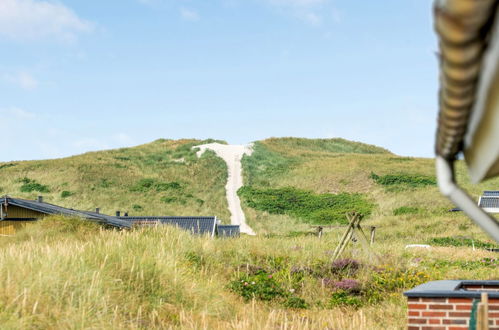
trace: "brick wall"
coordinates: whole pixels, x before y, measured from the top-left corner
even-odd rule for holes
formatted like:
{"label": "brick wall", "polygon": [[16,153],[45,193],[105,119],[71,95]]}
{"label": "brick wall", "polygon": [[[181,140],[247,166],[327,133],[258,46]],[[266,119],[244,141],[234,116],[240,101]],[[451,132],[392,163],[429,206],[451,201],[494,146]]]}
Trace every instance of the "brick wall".
{"label": "brick wall", "polygon": [[[408,297],[408,330],[467,330],[469,326],[469,322],[473,298],[424,298]],[[489,299],[489,320],[490,330],[499,330],[499,299]]]}

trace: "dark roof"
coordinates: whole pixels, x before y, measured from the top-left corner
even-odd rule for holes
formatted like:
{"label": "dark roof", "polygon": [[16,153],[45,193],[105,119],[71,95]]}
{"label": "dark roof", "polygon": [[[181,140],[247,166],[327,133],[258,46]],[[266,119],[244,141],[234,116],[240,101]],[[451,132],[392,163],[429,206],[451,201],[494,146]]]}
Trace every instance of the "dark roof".
{"label": "dark roof", "polygon": [[70,209],[48,203],[9,197],[0,197],[0,203],[4,204],[6,200],[8,204],[35,211],[45,214],[58,214],[67,216],[78,217],[94,221],[121,228],[130,228],[131,226],[129,222],[121,220],[115,217],[93,212]]}
{"label": "dark roof", "polygon": [[125,220],[134,225],[158,225],[156,224],[172,225],[176,226],[182,229],[188,230],[195,234],[209,234],[210,236],[214,236],[217,221],[216,217],[181,217],[167,216],[163,217],[157,216],[141,216],[139,217],[117,217],[121,220]]}
{"label": "dark roof", "polygon": [[483,196],[495,196],[499,197],[499,191],[484,191],[483,194]]}
{"label": "dark roof", "polygon": [[[493,280],[441,280],[424,283],[408,291],[404,292],[404,295],[408,297],[418,297],[439,298],[443,297],[448,298],[472,298],[479,299],[481,295],[481,290],[466,290],[466,287],[470,286],[491,287],[495,287],[499,286],[499,281]],[[499,292],[488,291],[489,298],[499,298]]]}
{"label": "dark roof", "polygon": [[221,237],[239,237],[240,235],[240,226],[238,225],[217,225],[217,235]]}
{"label": "dark roof", "polygon": [[499,195],[498,197],[494,197],[484,196],[480,198],[479,206],[483,208],[499,208]]}

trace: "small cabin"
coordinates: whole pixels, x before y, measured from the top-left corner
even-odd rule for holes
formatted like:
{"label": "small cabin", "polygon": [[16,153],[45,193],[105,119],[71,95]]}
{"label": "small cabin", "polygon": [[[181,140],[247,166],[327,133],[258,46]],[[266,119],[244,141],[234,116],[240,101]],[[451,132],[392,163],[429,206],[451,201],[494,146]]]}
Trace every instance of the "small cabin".
{"label": "small cabin", "polygon": [[48,215],[62,215],[81,218],[111,226],[121,228],[130,228],[131,226],[129,222],[121,220],[117,218],[95,212],[82,211],[78,210],[70,209],[44,202],[43,197],[39,196],[37,200],[27,200],[5,196],[0,199],[0,236],[11,235],[15,234],[18,229],[33,221],[39,220]]}
{"label": "small cabin", "polygon": [[189,231],[194,234],[225,237],[238,237],[240,233],[239,225],[222,225],[215,215],[210,217],[204,216],[187,217],[165,216],[143,216],[137,217],[127,216],[121,216],[119,211],[116,212],[116,216],[111,216],[100,213],[98,208],[94,212],[71,209],[44,202],[43,197],[39,196],[37,200],[29,200],[7,197],[0,198],[0,236],[9,236],[15,234],[18,229],[30,222],[38,220],[48,215],[63,215],[71,217],[77,217],[101,223],[110,226],[120,228],[130,228],[138,226],[146,226],[167,225],[174,226]]}

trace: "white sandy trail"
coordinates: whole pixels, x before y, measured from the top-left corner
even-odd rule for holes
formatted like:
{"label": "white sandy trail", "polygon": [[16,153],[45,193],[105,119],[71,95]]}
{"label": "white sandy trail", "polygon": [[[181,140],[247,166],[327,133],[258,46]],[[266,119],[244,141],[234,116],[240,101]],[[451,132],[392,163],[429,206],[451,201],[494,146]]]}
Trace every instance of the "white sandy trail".
{"label": "white sandy trail", "polygon": [[200,149],[197,154],[199,158],[206,150],[212,150],[221,158],[226,162],[228,169],[228,178],[226,186],[226,195],[228,203],[228,208],[231,214],[231,224],[236,225],[240,225],[240,232],[255,236],[255,232],[247,225],[244,213],[241,207],[241,203],[238,195],[237,194],[238,189],[242,187],[243,184],[241,160],[244,154],[252,155],[252,145],[227,145],[216,143],[212,143],[194,147]]}

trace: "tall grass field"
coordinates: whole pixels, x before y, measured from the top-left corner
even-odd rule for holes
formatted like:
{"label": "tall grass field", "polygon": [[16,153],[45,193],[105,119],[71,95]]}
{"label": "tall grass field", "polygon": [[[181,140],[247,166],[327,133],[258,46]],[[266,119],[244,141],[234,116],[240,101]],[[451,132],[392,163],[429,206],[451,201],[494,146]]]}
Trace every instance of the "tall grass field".
{"label": "tall grass field", "polygon": [[[227,239],[196,236],[175,228],[164,226],[118,231],[85,220],[53,216],[26,226],[13,236],[0,237],[0,323],[2,329],[153,329],[404,329],[406,325],[406,302],[402,292],[427,281],[445,279],[499,279],[499,262],[497,253],[485,250],[496,245],[460,212],[448,212],[453,206],[439,194],[434,179],[434,160],[399,156],[379,147],[340,139],[272,138],[254,143],[254,154],[243,158],[244,186],[239,193],[247,220],[258,235]],[[0,163],[0,194],[31,199],[42,194],[47,202],[77,209],[92,210],[98,206],[104,213],[113,214],[117,210],[134,215],[215,215],[226,223],[230,222],[224,188],[227,179],[226,164],[211,151],[197,159],[193,146],[211,141],[161,139],[138,147],[88,153],[63,159]],[[345,212],[358,211],[364,214],[363,226],[376,226],[376,239],[371,252],[366,252],[358,242],[351,242],[339,261],[330,259],[345,228],[327,228],[320,239],[315,234],[315,226],[345,225]],[[499,180],[494,179],[476,186],[470,185],[463,163],[458,163],[457,178],[476,200],[483,190],[499,190]],[[430,244],[431,249],[405,249],[406,244]]]}

